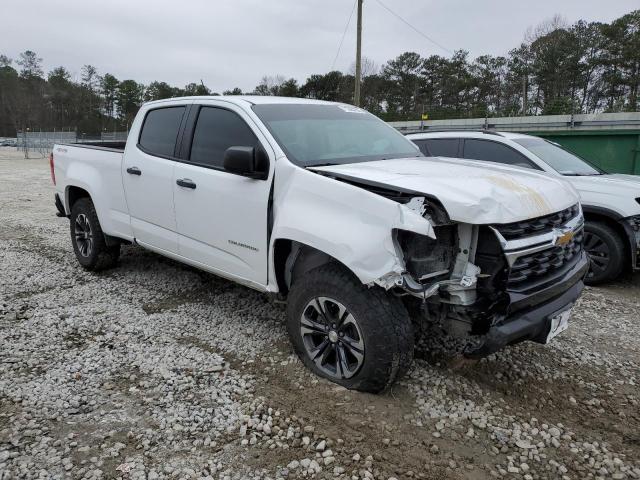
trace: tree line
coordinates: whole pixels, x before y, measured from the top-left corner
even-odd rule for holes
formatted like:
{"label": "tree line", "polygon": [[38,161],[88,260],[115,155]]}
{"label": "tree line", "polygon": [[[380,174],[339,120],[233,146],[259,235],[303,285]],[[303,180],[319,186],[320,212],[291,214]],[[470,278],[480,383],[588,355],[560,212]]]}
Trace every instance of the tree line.
{"label": "tree line", "polygon": [[[369,59],[364,59],[361,106],[386,120],[416,120],[424,113],[432,119],[446,118],[635,111],[639,111],[640,59],[640,10],[636,10],[609,23],[579,21],[568,25],[559,15],[527,31],[523,42],[503,56],[483,55],[471,60],[465,50],[456,51],[449,57],[434,55],[424,57],[415,52],[406,52],[379,67]],[[142,102],[179,96],[218,95],[201,82],[188,84],[182,89],[158,80],[144,85],[132,79],[120,80],[108,73],[101,75],[93,65],[83,66],[80,81],[73,81],[70,73],[63,65],[44,74],[41,57],[28,49],[15,59],[0,54],[0,136],[10,136],[23,129],[53,129],[74,128],[90,134],[127,129]],[[296,79],[279,76],[265,76],[252,92],[244,92],[239,88],[223,91],[224,95],[254,94],[291,96],[353,103],[354,80],[353,67],[350,72],[333,71],[311,75],[300,85]]]}

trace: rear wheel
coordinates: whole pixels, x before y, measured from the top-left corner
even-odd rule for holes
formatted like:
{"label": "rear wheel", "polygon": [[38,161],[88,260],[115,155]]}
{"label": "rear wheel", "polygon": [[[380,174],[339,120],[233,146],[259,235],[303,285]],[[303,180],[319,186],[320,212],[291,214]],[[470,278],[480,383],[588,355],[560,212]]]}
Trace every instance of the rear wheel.
{"label": "rear wheel", "polygon": [[92,271],[98,271],[113,267],[117,262],[120,252],[120,245],[107,246],[105,238],[99,222],[95,208],[90,198],[84,197],[76,201],[72,206],[70,218],[70,230],[71,238],[75,254],[78,261],[83,268]]}
{"label": "rear wheel", "polygon": [[287,313],[288,332],[296,352],[306,366],[315,373],[347,388],[376,393],[382,391],[404,374],[411,364],[414,345],[413,330],[407,311],[400,300],[377,288],[367,288],[350,272],[338,264],[329,264],[314,269],[295,281],[289,294]]}
{"label": "rear wheel", "polygon": [[615,230],[606,224],[601,222],[587,222],[585,226],[584,241],[584,247],[589,256],[591,261],[590,269],[585,282],[590,285],[594,285],[613,280],[621,274],[624,266],[625,248],[623,241]]}

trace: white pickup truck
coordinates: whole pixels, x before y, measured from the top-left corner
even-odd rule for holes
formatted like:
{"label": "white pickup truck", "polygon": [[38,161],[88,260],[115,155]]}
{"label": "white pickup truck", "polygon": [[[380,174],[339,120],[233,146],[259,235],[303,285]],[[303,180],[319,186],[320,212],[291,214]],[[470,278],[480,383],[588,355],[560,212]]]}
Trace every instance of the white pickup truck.
{"label": "white pickup truck", "polygon": [[146,103],[135,118],[126,144],[98,145],[55,145],[50,161],[59,215],[70,218],[71,239],[78,262],[89,271],[107,268],[116,264],[121,244],[130,242],[287,301],[287,328],[296,353],[316,373],[349,388],[375,392],[383,390],[409,368],[413,354],[415,329],[424,325],[462,340],[462,353],[473,358],[487,355],[507,345],[527,340],[545,343],[567,327],[570,309],[580,294],[589,262],[582,246],[583,216],[577,193],[562,179],[513,167],[427,159],[414,144],[373,115],[349,105],[298,99],[241,96],[180,98]]}

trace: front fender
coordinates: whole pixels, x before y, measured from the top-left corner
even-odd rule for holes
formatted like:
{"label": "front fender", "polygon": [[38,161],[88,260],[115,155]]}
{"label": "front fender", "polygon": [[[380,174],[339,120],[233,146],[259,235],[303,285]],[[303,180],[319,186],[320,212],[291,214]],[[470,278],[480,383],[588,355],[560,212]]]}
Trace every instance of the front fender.
{"label": "front fender", "polygon": [[[346,266],[366,285],[390,274],[401,274],[406,268],[394,241],[394,230],[400,229],[410,231],[435,238],[433,227],[420,213],[396,202],[358,187],[317,174],[292,165],[286,160],[278,161],[274,199],[274,223],[271,240],[270,252],[276,239],[289,239],[314,248],[334,258]],[[275,273],[272,261],[271,272]]]}

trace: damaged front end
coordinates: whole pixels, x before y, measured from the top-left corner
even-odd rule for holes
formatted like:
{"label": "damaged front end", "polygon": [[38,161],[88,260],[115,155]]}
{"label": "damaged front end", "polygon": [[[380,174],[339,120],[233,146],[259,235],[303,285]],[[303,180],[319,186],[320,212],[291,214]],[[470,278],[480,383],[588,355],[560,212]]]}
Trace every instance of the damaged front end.
{"label": "damaged front end", "polygon": [[404,262],[404,272],[379,279],[375,283],[402,296],[413,316],[419,318],[427,329],[434,327],[457,339],[463,353],[472,357],[480,357],[494,352],[507,345],[525,340],[546,341],[552,316],[571,307],[581,292],[588,262],[582,247],[583,216],[579,204],[554,214],[511,224],[473,225],[451,221],[440,204],[427,198],[414,197],[401,203],[419,213],[433,226],[434,237],[400,229],[395,231],[395,242]]}
{"label": "damaged front end", "polygon": [[[558,331],[552,327],[562,319],[564,328],[570,310],[584,287],[583,281],[588,268],[588,260],[582,245],[583,215],[578,203],[559,211],[554,210],[553,204],[566,206],[570,198],[576,202],[578,198],[545,177],[524,177],[522,186],[510,175],[467,178],[469,186],[477,185],[478,192],[465,190],[447,177],[448,197],[443,199],[402,185],[415,184],[426,190],[429,185],[419,185],[427,168],[441,167],[422,160],[399,162],[387,170],[371,165],[314,168],[319,175],[356,188],[335,189],[329,198],[324,192],[329,185],[320,182],[328,211],[325,216],[332,218],[336,241],[319,245],[300,239],[301,243],[313,246],[339,260],[352,270],[365,285],[381,287],[393,294],[402,296],[412,317],[427,327],[431,326],[457,339],[458,350],[470,357],[486,356],[507,345],[527,340],[545,343]],[[310,186],[306,184],[306,189],[290,204],[290,209],[299,209],[300,222],[306,217]],[[363,189],[374,195],[364,197],[359,195]],[[555,195],[553,202],[547,200],[552,191]]]}

